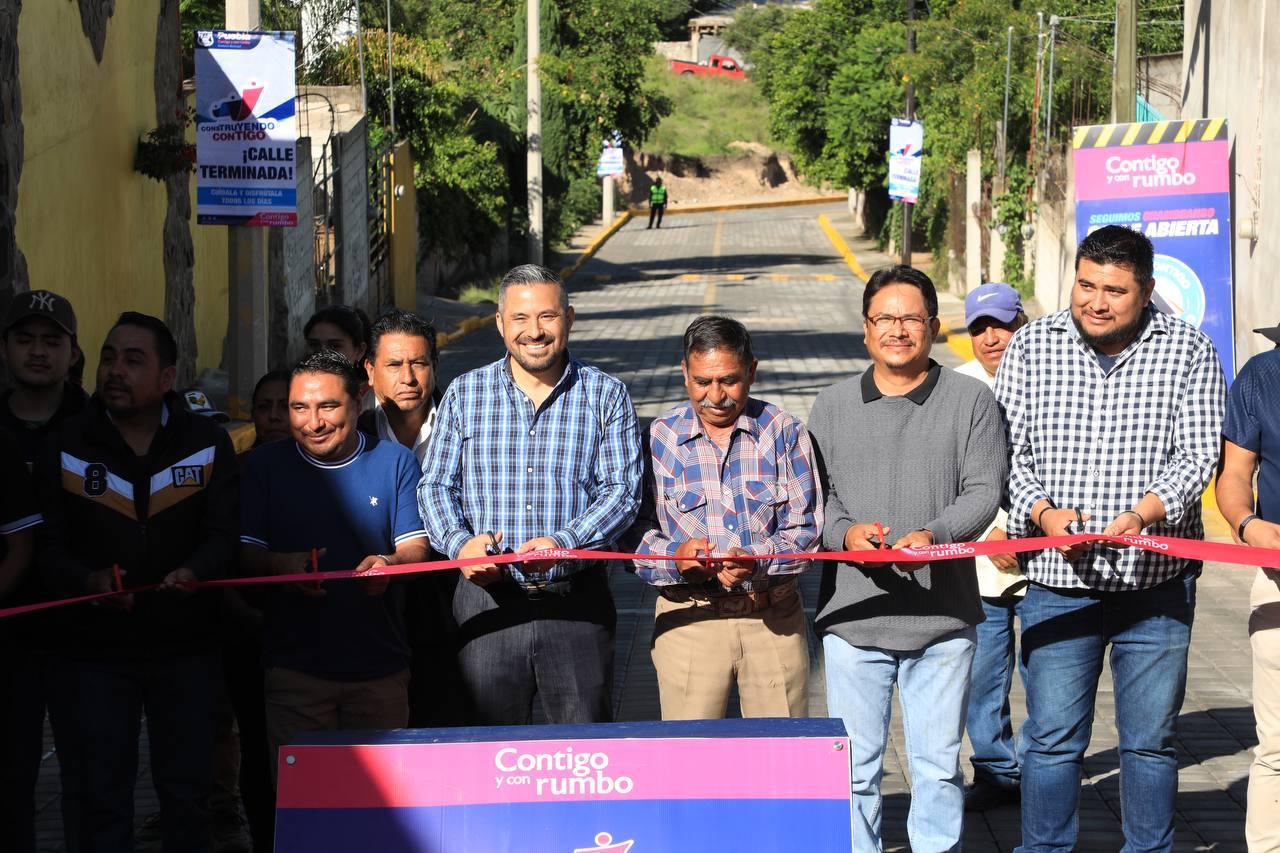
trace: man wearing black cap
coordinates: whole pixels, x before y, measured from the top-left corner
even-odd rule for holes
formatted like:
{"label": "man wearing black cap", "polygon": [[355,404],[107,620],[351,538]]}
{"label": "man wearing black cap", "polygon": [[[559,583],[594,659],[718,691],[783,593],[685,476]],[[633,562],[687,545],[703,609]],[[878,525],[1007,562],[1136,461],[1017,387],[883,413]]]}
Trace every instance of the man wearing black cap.
{"label": "man wearing black cap", "polygon": [[2,324],[4,360],[13,386],[0,395],[0,427],[7,429],[18,439],[28,466],[32,465],[47,432],[56,423],[83,409],[87,397],[79,387],[68,381],[71,369],[84,358],[77,342],[77,320],[70,301],[59,295],[42,289],[14,295]]}
{"label": "man wearing black cap", "polygon": [[[72,700],[55,689],[67,679],[59,679],[62,614],[48,612],[7,620],[0,627],[0,647],[12,650],[0,664],[0,826],[0,838],[12,840],[17,851],[33,849],[23,845],[34,844],[34,799],[43,744],[43,721],[48,706],[63,784],[62,815],[68,850],[76,851],[76,750],[67,720]],[[0,394],[0,430],[11,434],[22,462],[31,470],[47,435],[63,421],[83,410],[87,398],[83,390],[69,379],[72,369],[84,359],[77,343],[77,320],[68,299],[44,289],[15,294],[0,324],[0,348],[11,386]],[[30,570],[4,598],[5,605],[28,603],[48,597],[36,572]]]}

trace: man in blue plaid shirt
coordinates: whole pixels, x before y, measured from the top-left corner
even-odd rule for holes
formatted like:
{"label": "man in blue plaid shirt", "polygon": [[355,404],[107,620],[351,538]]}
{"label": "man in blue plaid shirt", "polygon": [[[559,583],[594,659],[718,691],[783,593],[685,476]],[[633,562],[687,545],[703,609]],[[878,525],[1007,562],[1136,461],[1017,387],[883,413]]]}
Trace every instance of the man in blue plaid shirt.
{"label": "man in blue plaid shirt", "polygon": [[[737,684],[743,716],[806,716],[809,660],[804,611],[794,578],[811,565],[808,559],[733,560],[747,554],[803,553],[816,550],[824,517],[813,450],[805,423],[775,406],[749,396],[757,365],[745,326],[724,316],[698,317],[684,333],[682,370],[689,399],[656,419],[649,428],[644,500],[630,538],[637,554],[683,558],[675,561],[638,557],[632,562],[638,576],[659,588],[652,654],[658,678],[663,719],[715,719],[724,717],[732,685]],[[710,554],[731,559],[709,560]]]}
{"label": "man in blue plaid shirt", "polygon": [[[1009,537],[1078,533],[1163,535],[1202,538],[1200,498],[1217,464],[1226,389],[1218,355],[1208,337],[1188,324],[1152,308],[1154,248],[1143,234],[1118,225],[1093,231],[1079,246],[1069,308],[1026,325],[1011,340],[997,373],[995,392],[1007,424],[1011,457]],[[1119,737],[1122,819],[1126,850],[1162,851],[1171,849],[1177,777],[1173,727],[1184,696],[1199,563],[1144,550],[1096,543],[1023,555],[1021,564],[1031,583],[1020,609],[1027,701],[1022,787],[1022,852],[1071,851],[1078,831],[1077,805],[1083,755],[1090,738],[1098,681],[1106,648],[1110,644]]]}
{"label": "man in blue plaid shirt", "polygon": [[[640,501],[641,454],[635,411],[623,382],[569,355],[568,340],[574,316],[564,286],[550,269],[525,264],[510,271],[501,281],[496,321],[509,353],[497,362],[458,377],[444,394],[424,462],[418,504],[434,548],[452,558],[480,557],[510,549],[520,554],[542,549],[607,549],[632,524]],[[610,721],[615,613],[603,563],[527,561],[502,565],[485,564],[464,568],[454,596],[454,613],[459,625],[463,681],[478,725],[517,725],[531,722],[533,696],[539,694],[547,719],[555,724]]]}

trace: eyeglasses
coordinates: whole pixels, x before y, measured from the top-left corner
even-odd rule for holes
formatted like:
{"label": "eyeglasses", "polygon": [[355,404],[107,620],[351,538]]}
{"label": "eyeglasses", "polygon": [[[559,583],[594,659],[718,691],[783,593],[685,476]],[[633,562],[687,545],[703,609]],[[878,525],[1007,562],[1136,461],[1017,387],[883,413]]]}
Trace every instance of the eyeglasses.
{"label": "eyeglasses", "polygon": [[919,332],[924,330],[927,324],[935,318],[910,315],[904,316],[898,316],[886,314],[880,314],[866,317],[867,322],[871,323],[879,332],[889,331],[896,323],[900,323],[906,332]]}

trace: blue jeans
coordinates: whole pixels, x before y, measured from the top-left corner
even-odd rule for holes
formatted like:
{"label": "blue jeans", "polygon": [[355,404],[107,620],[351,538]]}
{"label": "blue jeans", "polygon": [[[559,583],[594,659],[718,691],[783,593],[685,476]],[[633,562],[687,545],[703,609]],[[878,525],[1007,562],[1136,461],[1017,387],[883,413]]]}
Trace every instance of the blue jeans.
{"label": "blue jeans", "polygon": [[881,786],[884,753],[889,732],[894,684],[898,685],[911,781],[911,805],[908,820],[908,837],[914,853],[941,853],[960,849],[963,817],[963,775],[959,762],[975,639],[973,627],[941,638],[921,650],[909,652],[854,646],[829,633],[823,638],[829,715],[842,717],[850,738],[853,806],[853,849],[859,853],[881,850]]}
{"label": "blue jeans", "polygon": [[999,599],[982,598],[982,606],[986,620],[977,626],[976,648],[974,656],[966,727],[973,750],[971,761],[974,771],[974,781],[1005,789],[1013,789],[1019,787],[1021,775],[1012,724],[1009,697],[1016,657],[1016,634],[1014,628],[1014,617],[1021,598],[1007,597]]}
{"label": "blue jeans", "polygon": [[1107,645],[1111,644],[1110,663],[1114,684],[1119,746],[1123,853],[1171,850],[1178,770],[1174,742],[1176,718],[1184,698],[1197,569],[1158,586],[1141,591],[1067,593],[1031,585],[1019,609],[1028,717],[1023,729],[1022,853],[1055,853],[1073,850],[1078,830],[1078,803],[1083,757],[1090,740],[1098,681]]}

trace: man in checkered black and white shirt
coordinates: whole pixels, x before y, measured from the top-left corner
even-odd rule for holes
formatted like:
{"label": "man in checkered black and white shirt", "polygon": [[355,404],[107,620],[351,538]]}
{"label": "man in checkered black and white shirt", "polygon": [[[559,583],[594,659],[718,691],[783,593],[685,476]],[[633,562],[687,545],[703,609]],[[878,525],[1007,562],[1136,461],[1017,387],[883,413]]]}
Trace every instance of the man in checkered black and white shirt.
{"label": "man in checkered black and white shirt", "polygon": [[[997,374],[995,392],[1007,424],[1011,454],[1009,528],[1010,538],[1083,532],[1203,537],[1199,500],[1217,464],[1226,388],[1217,352],[1206,334],[1152,307],[1154,251],[1149,240],[1129,228],[1107,226],[1092,233],[1078,248],[1070,308],[1032,322],[1012,338]],[[1075,844],[1080,773],[1091,730],[1097,686],[1106,647],[1110,643],[1119,735],[1123,824],[1127,850],[1170,850],[1177,774],[1173,724],[1183,700],[1199,563],[1143,550],[1094,543],[1024,555],[1021,561],[1031,585],[1020,608],[1027,697],[1022,792],[1023,851],[1067,851]]]}

